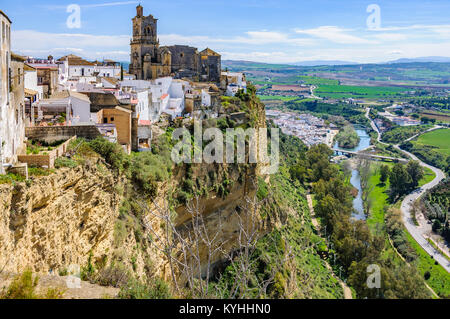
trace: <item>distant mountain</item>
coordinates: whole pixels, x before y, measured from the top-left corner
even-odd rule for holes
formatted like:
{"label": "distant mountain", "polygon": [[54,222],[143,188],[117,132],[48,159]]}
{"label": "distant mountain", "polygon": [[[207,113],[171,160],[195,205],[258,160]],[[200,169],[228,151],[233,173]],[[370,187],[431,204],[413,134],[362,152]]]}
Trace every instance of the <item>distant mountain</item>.
{"label": "distant mountain", "polygon": [[347,61],[333,60],[314,60],[312,61],[300,61],[302,62],[289,63],[289,64],[297,66],[319,66],[326,65],[324,66],[343,65],[355,65],[359,64],[359,63]]}
{"label": "distant mountain", "polygon": [[450,57],[449,57],[429,56],[431,57],[406,58],[403,58],[392,61],[385,62],[388,64],[401,63],[406,63],[429,62],[448,63],[450,62]]}

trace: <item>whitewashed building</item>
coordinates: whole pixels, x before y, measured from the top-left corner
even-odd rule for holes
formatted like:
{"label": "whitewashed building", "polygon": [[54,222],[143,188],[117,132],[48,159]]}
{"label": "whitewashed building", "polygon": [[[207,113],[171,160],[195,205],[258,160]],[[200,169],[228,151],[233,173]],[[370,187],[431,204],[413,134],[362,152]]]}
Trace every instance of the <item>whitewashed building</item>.
{"label": "whitewashed building", "polygon": [[[14,165],[17,161],[17,156],[22,147],[25,139],[24,120],[24,101],[18,101],[16,96],[23,96],[24,77],[23,76],[23,61],[18,61],[18,67],[13,70],[13,64],[11,60],[11,21],[5,13],[0,10],[0,108],[0,173],[5,173],[5,166]],[[22,94],[15,94],[20,90]]]}
{"label": "whitewashed building", "polygon": [[222,72],[221,75],[221,83],[222,87],[226,88],[226,95],[229,96],[233,96],[240,90],[244,90],[245,94],[247,91],[247,84],[245,76],[243,73],[235,72]]}
{"label": "whitewashed building", "polygon": [[143,81],[139,80],[135,81],[123,81],[121,86],[130,92],[130,90],[136,92],[138,102],[137,105],[136,110],[139,120],[150,121],[153,123],[158,122],[162,113],[168,114],[173,119],[182,115],[185,107],[185,91],[188,84],[187,82],[180,80],[173,80],[171,77],[157,78],[153,81]]}
{"label": "whitewashed building", "polygon": [[37,113],[37,121],[43,123],[52,123],[59,116],[65,115],[65,125],[69,126],[73,125],[92,124],[90,108],[90,99],[84,94],[72,91],[56,92],[50,99],[43,99],[33,105],[32,112],[32,119],[36,111]]}

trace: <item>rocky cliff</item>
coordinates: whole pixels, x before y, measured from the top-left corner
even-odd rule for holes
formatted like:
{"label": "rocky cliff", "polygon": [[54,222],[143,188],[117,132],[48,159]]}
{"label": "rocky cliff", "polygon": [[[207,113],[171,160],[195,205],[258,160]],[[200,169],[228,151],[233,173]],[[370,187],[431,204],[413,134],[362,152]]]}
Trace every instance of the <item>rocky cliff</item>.
{"label": "rocky cliff", "polygon": [[107,253],[111,246],[114,227],[118,214],[118,210],[121,198],[115,189],[119,181],[107,170],[98,170],[98,164],[87,165],[74,168],[63,168],[50,175],[34,179],[31,183],[18,183],[14,185],[4,184],[0,186],[0,269],[13,272],[20,272],[26,267],[31,267],[34,271],[41,272],[57,271],[72,264],[84,265],[88,258],[90,251],[95,258],[99,258]]}

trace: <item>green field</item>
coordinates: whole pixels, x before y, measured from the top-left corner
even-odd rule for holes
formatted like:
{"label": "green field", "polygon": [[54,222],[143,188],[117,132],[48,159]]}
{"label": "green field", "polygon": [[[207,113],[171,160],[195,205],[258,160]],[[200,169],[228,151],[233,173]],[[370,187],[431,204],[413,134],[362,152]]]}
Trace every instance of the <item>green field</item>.
{"label": "green field", "polygon": [[389,97],[400,96],[400,93],[404,92],[408,89],[404,88],[392,87],[377,87],[357,86],[335,85],[320,85],[315,91],[316,95],[323,97],[339,99],[344,98],[351,98],[349,97],[364,99],[373,99],[384,98]]}
{"label": "green field", "polygon": [[259,100],[266,101],[271,100],[290,101],[295,100],[300,98],[293,96],[292,97],[288,96],[268,95],[259,95],[257,96],[261,99]]}
{"label": "green field", "polygon": [[339,85],[339,81],[337,80],[323,78],[310,76],[299,76],[300,80],[304,81],[305,84],[312,85]]}
{"label": "green field", "polygon": [[[372,166],[373,173],[369,181],[370,186],[374,188],[373,189],[369,196],[372,204],[371,209],[371,213],[367,220],[369,227],[374,231],[377,223],[384,224],[384,208],[388,203],[389,180],[388,179],[384,185],[380,181],[379,166],[380,168],[381,164],[375,162]],[[424,168],[424,176],[419,182],[419,186],[422,186],[432,181],[436,176],[432,170],[428,168]],[[391,169],[394,164],[392,163],[385,163],[383,165],[388,165]]]}
{"label": "green field", "polygon": [[432,146],[436,148],[435,150],[440,153],[444,155],[450,155],[450,129],[441,129],[439,130],[433,131],[422,135],[414,142],[420,145],[427,145]]}

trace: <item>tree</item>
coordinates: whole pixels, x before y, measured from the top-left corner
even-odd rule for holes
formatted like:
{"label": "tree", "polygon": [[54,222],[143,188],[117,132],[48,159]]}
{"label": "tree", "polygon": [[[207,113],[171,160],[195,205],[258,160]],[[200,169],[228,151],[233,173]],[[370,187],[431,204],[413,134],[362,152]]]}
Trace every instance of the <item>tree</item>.
{"label": "tree", "polygon": [[390,172],[389,166],[387,165],[382,165],[380,168],[380,182],[385,183],[387,180],[389,176]]}
{"label": "tree", "polygon": [[394,200],[399,196],[406,194],[409,189],[409,185],[411,185],[411,177],[403,164],[397,162],[390,173],[390,183],[391,199]]}
{"label": "tree", "polygon": [[420,179],[422,179],[424,175],[424,171],[419,162],[417,161],[411,161],[407,163],[406,169],[411,178],[410,189],[412,189],[416,188],[419,184]]}

